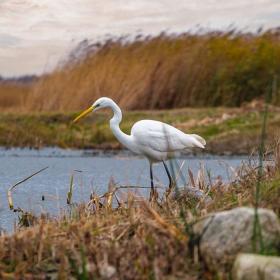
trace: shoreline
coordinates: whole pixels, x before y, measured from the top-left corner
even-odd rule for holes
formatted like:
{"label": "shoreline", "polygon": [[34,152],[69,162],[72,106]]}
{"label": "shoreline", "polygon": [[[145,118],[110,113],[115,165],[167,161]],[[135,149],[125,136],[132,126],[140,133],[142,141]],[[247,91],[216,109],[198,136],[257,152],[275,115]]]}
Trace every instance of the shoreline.
{"label": "shoreline", "polygon": [[[142,156],[135,154],[127,149],[123,148],[109,149],[97,149],[99,148],[91,149],[63,148],[57,147],[43,147],[39,148],[29,147],[6,147],[0,146],[0,158],[10,156],[18,157],[22,157],[24,155],[19,155],[25,152],[30,153],[32,154],[26,156],[39,157],[55,157],[59,158],[70,157],[107,157],[116,157],[141,158],[146,158]],[[202,152],[193,153],[189,152],[190,153],[182,153],[175,158],[180,159],[190,159],[194,158],[198,159],[221,158],[232,158],[236,157],[241,158],[246,158],[252,155],[248,154],[214,154]],[[37,153],[33,155],[32,152]]]}

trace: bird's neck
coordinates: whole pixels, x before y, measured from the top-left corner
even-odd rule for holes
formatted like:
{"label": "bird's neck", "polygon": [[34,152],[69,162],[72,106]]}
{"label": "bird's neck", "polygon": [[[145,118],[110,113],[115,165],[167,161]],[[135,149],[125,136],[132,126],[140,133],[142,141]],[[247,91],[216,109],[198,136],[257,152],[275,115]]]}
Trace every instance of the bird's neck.
{"label": "bird's neck", "polygon": [[110,121],[110,126],[112,130],[115,126],[119,127],[119,125],[122,120],[122,114],[121,110],[117,104],[115,103],[114,102],[111,106],[111,108],[113,112],[113,117]]}
{"label": "bird's neck", "polygon": [[119,125],[122,119],[122,114],[121,110],[118,105],[114,103],[111,107],[112,110],[114,115],[113,114],[113,118],[110,121],[110,127],[113,133],[120,143],[124,145],[127,148],[131,150],[133,150],[133,142],[130,135],[128,135],[121,131]]}

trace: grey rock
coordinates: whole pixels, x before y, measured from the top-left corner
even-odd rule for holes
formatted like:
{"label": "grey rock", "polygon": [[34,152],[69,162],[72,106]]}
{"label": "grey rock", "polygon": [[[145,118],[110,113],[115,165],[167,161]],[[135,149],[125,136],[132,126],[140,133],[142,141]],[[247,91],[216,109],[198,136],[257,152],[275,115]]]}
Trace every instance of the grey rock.
{"label": "grey rock", "polygon": [[[199,238],[199,249],[201,257],[209,270],[221,272],[230,271],[233,262],[238,253],[253,253],[253,241],[252,243],[255,215],[254,208],[241,207],[226,211],[216,213],[200,221],[194,225],[194,232]],[[273,211],[266,209],[259,209],[258,212],[259,219],[262,231],[262,238],[264,247],[268,249],[274,249],[278,247],[280,242],[280,224],[276,215]]]}
{"label": "grey rock", "polygon": [[259,255],[249,254],[239,254],[234,262],[233,271],[232,275],[234,280],[280,280],[280,257],[263,256]]}

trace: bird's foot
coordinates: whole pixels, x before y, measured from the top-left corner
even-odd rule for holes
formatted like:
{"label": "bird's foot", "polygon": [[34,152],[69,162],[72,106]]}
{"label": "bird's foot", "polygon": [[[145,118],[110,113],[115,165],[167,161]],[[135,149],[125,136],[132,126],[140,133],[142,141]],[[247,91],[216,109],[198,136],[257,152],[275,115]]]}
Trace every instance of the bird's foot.
{"label": "bird's foot", "polygon": [[165,193],[165,197],[167,201],[168,200],[170,196],[170,195],[175,188],[176,185],[174,181],[172,180],[169,185],[168,189],[166,189]]}
{"label": "bird's foot", "polygon": [[149,201],[152,202],[157,202],[158,198],[158,193],[156,189],[154,188],[152,188],[150,192],[150,196]]}
{"label": "bird's foot", "polygon": [[176,184],[174,180],[172,179],[169,185],[169,190],[173,190],[175,188]]}

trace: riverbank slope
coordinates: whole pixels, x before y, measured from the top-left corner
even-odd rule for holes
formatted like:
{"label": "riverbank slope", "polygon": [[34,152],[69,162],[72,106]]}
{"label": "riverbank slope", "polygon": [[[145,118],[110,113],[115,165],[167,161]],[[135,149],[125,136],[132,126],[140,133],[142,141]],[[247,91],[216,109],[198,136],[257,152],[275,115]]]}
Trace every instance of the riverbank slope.
{"label": "riverbank slope", "polygon": [[[135,122],[144,119],[153,119],[162,121],[171,124],[187,133],[196,133],[207,139],[207,145],[206,152],[216,154],[248,154],[255,150],[259,144],[259,138],[263,117],[263,104],[260,102],[254,102],[240,108],[190,108],[167,110],[135,111],[131,111],[123,112],[123,120],[120,127],[128,134],[132,126]],[[120,149],[121,147],[110,130],[108,121],[111,116],[111,111],[92,114],[87,118],[74,125],[72,122],[77,113],[0,113],[0,146],[7,147],[21,147],[40,148],[50,146],[57,146],[63,148],[83,148]],[[268,145],[276,141],[280,134],[280,108],[271,106],[269,109],[267,131],[267,141]]]}

